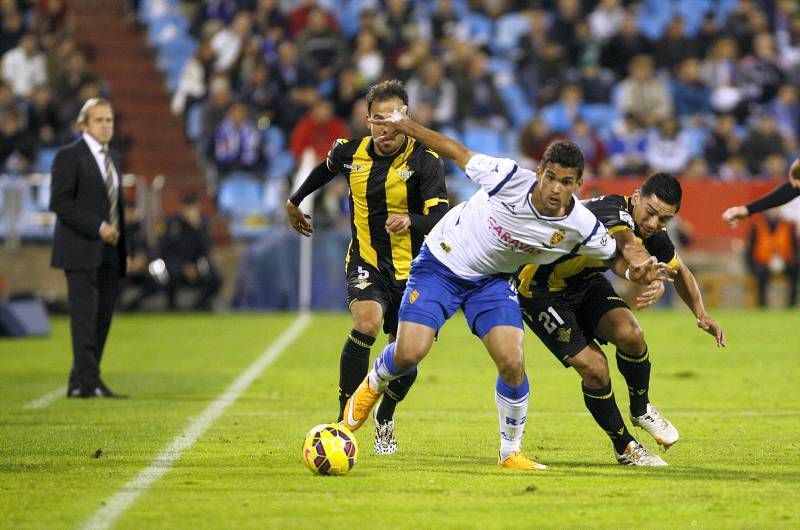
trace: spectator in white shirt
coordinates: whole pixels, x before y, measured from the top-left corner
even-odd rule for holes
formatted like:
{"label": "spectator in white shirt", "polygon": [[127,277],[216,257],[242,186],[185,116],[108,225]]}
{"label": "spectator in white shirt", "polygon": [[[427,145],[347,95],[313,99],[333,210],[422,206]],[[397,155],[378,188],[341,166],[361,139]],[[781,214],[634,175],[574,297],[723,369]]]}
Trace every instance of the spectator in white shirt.
{"label": "spectator in white shirt", "polygon": [[36,36],[32,33],[26,33],[21,38],[17,46],[6,53],[2,59],[2,77],[11,85],[15,95],[28,98],[34,87],[47,83],[46,67],[44,55],[38,50]]}

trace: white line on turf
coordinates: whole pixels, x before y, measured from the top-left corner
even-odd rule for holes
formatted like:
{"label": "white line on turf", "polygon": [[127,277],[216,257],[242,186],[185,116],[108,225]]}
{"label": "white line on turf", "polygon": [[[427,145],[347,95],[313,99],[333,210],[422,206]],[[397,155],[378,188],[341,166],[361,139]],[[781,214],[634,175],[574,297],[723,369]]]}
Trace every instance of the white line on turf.
{"label": "white line on turf", "polygon": [[85,529],[108,529],[134,503],[137,498],[168,472],[181,455],[183,451],[190,448],[225,411],[228,407],[234,403],[262,372],[270,366],[293,341],[297,339],[307,326],[311,318],[308,313],[301,313],[288,329],[228,387],[224,393],[209,404],[207,408],[186,427],[153,461],[150,465],[122,487],[112,496],[104,502],[102,507],[93,514],[81,527]]}
{"label": "white line on turf", "polygon": [[25,409],[40,409],[45,408],[58,399],[65,396],[67,390],[66,386],[63,386],[51,391],[36,399],[27,403],[22,407]]}

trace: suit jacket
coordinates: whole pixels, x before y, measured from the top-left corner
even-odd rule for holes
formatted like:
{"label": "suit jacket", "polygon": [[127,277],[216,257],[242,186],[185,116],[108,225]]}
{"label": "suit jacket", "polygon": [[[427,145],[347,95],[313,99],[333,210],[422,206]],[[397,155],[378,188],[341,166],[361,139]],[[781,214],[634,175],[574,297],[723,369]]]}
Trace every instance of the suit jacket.
{"label": "suit jacket", "polygon": [[[51,267],[69,270],[89,270],[98,268],[102,260],[103,242],[99,235],[99,229],[103,221],[108,222],[110,203],[106,191],[104,179],[89,146],[83,139],[79,139],[63,147],[56,154],[51,171],[52,175],[50,208],[57,216],[54,237]],[[117,154],[111,150],[112,159],[121,183],[117,187],[120,233],[120,237],[116,247],[120,258],[120,276],[125,274],[127,253],[125,236],[124,199],[121,185],[122,175]]]}

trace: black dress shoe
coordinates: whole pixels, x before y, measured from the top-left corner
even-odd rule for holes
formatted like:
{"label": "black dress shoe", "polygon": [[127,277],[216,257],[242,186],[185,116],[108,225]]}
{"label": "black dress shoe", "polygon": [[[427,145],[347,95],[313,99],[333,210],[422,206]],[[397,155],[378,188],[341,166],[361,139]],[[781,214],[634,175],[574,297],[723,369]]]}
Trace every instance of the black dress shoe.
{"label": "black dress shoe", "polygon": [[68,394],[68,397],[85,398],[115,398],[120,399],[127,398],[127,395],[118,394],[109,389],[104,383],[100,382],[95,385],[83,387],[79,387],[71,390]]}

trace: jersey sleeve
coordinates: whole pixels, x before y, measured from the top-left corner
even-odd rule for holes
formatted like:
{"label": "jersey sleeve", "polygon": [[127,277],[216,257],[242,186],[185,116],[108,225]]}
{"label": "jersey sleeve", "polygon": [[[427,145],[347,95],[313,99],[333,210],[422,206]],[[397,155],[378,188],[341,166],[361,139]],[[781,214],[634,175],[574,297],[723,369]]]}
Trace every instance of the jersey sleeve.
{"label": "jersey sleeve", "polygon": [[621,230],[629,229],[634,232],[635,226],[632,216],[626,209],[626,201],[624,197],[619,195],[607,195],[588,200],[584,202],[585,206],[589,209],[606,228],[611,235]]}
{"label": "jersey sleeve", "polygon": [[483,154],[475,154],[468,162],[465,167],[465,172],[469,178],[481,186],[487,193],[490,197],[498,194],[502,194],[504,188],[508,188],[515,175],[519,173],[519,167],[515,161],[507,158],[499,158],[493,157]]}
{"label": "jersey sleeve", "polygon": [[604,225],[598,219],[593,229],[589,235],[572,251],[575,253],[584,256],[601,260],[605,260],[612,259],[616,253],[616,242]]}
{"label": "jersey sleeve", "polygon": [[666,230],[660,230],[652,236],[644,241],[645,249],[660,262],[666,263],[674,269],[678,266],[677,254],[674,245],[667,234]]}
{"label": "jersey sleeve", "polygon": [[326,163],[329,170],[338,174],[342,172],[344,168],[343,165],[345,145],[349,143],[349,139],[340,138],[335,140],[327,155]]}
{"label": "jersey sleeve", "polygon": [[443,161],[439,155],[430,149],[426,149],[423,155],[420,169],[418,175],[421,194],[423,202],[423,213],[427,214],[428,210],[440,204],[448,205],[448,195],[445,181]]}

